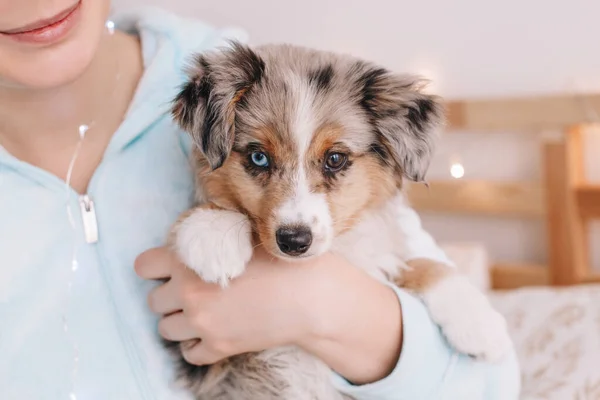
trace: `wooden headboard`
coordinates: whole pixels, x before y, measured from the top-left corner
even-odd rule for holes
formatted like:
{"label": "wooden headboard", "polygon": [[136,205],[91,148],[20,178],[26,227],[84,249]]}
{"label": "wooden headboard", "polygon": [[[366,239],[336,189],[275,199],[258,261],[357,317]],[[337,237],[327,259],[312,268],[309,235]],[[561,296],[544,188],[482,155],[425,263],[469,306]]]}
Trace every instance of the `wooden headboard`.
{"label": "wooden headboard", "polygon": [[488,131],[558,132],[559,134],[541,143],[543,159],[543,179],[538,182],[503,182],[463,180],[439,181],[429,182],[429,188],[423,185],[411,185],[408,192],[411,203],[419,211],[474,215],[545,219],[547,230],[546,237],[539,238],[548,242],[548,265],[497,263],[492,266],[491,279],[493,288],[504,289],[535,285],[567,285],[600,282],[600,274],[594,274],[590,266],[589,242],[587,225],[592,218],[600,218],[600,186],[587,183],[584,177],[582,132],[589,127],[589,114],[585,108],[600,110],[600,95],[566,96],[558,96],[449,102],[447,106],[448,116],[448,135],[454,130],[483,132]]}

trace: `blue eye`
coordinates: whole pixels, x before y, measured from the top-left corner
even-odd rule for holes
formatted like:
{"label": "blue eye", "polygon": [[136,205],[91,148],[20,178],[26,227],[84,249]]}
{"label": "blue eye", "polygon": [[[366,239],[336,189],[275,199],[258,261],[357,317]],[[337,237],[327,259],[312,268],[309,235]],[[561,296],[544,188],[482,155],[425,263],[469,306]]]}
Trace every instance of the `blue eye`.
{"label": "blue eye", "polygon": [[266,154],[262,152],[253,152],[250,157],[252,163],[259,167],[264,168],[268,167],[269,165],[269,160]]}

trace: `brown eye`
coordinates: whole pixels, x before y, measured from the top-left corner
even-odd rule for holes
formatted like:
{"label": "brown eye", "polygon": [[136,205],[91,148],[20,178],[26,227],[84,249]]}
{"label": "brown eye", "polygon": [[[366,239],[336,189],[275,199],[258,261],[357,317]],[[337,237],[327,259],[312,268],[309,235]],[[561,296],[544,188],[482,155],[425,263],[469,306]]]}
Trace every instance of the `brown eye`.
{"label": "brown eye", "polygon": [[327,157],[325,164],[325,170],[332,172],[336,172],[342,169],[345,165],[347,160],[347,155],[340,153],[330,153]]}

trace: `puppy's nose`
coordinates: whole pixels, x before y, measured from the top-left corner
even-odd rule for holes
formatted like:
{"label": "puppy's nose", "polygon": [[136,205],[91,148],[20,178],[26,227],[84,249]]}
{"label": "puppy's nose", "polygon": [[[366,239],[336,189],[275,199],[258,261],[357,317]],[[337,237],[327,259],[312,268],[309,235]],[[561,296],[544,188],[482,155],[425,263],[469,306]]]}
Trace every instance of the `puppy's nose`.
{"label": "puppy's nose", "polygon": [[280,227],[276,233],[276,239],[279,249],[284,253],[288,255],[295,256],[305,253],[309,248],[312,242],[312,234],[310,229],[305,227]]}

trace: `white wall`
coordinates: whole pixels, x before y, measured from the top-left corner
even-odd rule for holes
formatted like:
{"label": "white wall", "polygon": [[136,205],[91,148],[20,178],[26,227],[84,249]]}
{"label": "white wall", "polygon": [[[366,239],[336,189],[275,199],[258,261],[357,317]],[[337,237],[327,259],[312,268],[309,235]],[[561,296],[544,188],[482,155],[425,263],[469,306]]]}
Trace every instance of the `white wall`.
{"label": "white wall", "polygon": [[[235,25],[245,28],[250,34],[252,43],[287,42],[343,52],[349,52],[381,63],[393,70],[422,73],[433,79],[433,89],[449,98],[508,96],[569,91],[600,91],[600,52],[598,46],[600,35],[600,2],[593,0],[550,1],[546,0],[511,0],[497,1],[465,0],[424,0],[420,1],[378,0],[212,0],[113,0],[117,11],[125,7],[147,4],[157,5],[219,25]],[[536,137],[506,133],[500,134],[458,133],[445,137],[431,170],[430,179],[447,177],[451,157],[459,155],[466,169],[465,178],[478,178],[506,180],[539,178],[539,144]],[[546,262],[545,228],[542,222],[446,217],[426,215],[423,222],[439,240],[483,240],[488,246],[494,259]],[[590,177],[600,183],[600,162],[588,157]],[[600,266],[600,224],[593,239],[596,249],[595,264]],[[593,144],[600,153],[600,139]]]}
{"label": "white wall", "polygon": [[253,43],[276,42],[290,42],[362,55],[397,70],[428,71],[438,84],[437,88],[444,95],[456,97],[501,95],[536,92],[572,90],[574,79],[585,89],[600,89],[600,53],[597,49],[600,35],[600,3],[594,0],[514,0],[492,1],[470,0],[424,0],[418,1],[380,0],[113,0],[116,9],[126,6],[152,4],[197,17],[218,25],[233,24],[248,29]]}

